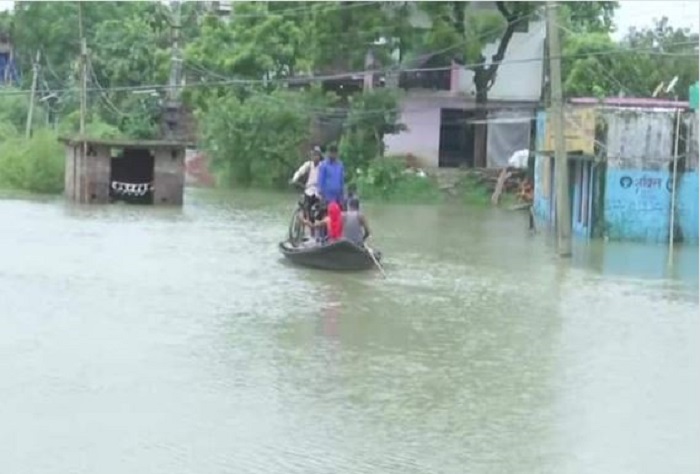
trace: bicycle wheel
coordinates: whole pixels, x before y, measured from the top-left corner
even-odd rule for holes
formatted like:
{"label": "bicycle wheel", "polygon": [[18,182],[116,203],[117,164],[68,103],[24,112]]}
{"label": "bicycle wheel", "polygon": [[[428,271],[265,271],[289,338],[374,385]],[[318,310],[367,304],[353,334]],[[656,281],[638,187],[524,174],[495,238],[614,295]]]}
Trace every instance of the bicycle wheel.
{"label": "bicycle wheel", "polygon": [[304,235],[304,225],[301,219],[302,210],[297,208],[293,213],[290,222],[288,232],[288,237],[291,242],[299,242],[303,239]]}

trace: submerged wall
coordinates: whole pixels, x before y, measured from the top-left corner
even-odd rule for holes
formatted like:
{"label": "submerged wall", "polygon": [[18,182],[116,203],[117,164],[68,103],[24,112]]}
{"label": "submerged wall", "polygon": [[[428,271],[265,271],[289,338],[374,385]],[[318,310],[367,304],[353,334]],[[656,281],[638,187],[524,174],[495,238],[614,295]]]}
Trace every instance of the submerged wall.
{"label": "submerged wall", "polygon": [[[696,114],[686,112],[681,116],[684,130],[678,154],[685,157],[684,170],[679,171],[676,192],[676,206],[672,207],[672,159],[674,152],[676,111],[672,109],[607,108],[597,111],[598,125],[605,125],[604,142],[601,147],[605,161],[602,192],[594,192],[590,204],[594,210],[602,210],[602,232],[608,239],[660,243],[668,242],[671,215],[675,210],[674,235],[687,243],[697,243],[699,222],[698,197],[698,119]],[[536,157],[535,172],[534,212],[540,222],[546,225],[554,225],[554,164],[551,158],[541,154]],[[537,113],[537,150],[547,150],[547,121],[546,110]],[[574,229],[574,234],[586,235],[590,230],[578,232]],[[591,224],[598,221],[598,217],[591,215]],[[572,192],[575,201],[577,193]]]}
{"label": "submerged wall", "polygon": [[[606,144],[608,166],[605,181],[604,214],[604,233],[611,240],[627,240],[659,243],[668,242],[672,209],[672,174],[669,169],[672,163],[675,129],[675,112],[671,110],[627,110],[605,113],[604,115],[608,130]],[[686,115],[684,119],[689,132],[686,149],[679,150],[679,154],[687,154],[686,170],[678,175],[676,197],[675,235],[688,243],[698,243],[698,187],[697,148],[692,142],[697,142],[697,127],[692,126],[696,121],[694,115]]]}
{"label": "submerged wall", "polygon": [[[551,157],[537,153],[535,160],[534,175],[534,186],[533,209],[536,217],[540,221],[551,225],[553,223],[552,214],[553,207],[552,204],[552,174]],[[546,112],[541,110],[536,113],[536,139],[535,150],[544,150],[545,136]]]}

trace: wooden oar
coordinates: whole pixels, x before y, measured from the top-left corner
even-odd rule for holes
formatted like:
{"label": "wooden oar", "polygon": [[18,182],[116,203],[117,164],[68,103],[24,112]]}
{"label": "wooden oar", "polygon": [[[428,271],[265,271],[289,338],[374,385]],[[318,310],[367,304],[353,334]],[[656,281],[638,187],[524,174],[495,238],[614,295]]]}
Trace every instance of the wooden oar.
{"label": "wooden oar", "polygon": [[387,278],[386,274],[382,266],[378,261],[375,256],[373,251],[366,243],[362,243],[365,249],[369,254],[374,263],[381,273],[383,277],[383,278]]}

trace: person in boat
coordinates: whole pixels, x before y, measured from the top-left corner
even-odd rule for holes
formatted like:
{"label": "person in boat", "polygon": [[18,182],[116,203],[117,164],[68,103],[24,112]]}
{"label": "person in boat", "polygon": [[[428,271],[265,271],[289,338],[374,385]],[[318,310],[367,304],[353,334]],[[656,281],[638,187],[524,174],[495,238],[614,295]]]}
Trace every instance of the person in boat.
{"label": "person in boat", "polygon": [[360,211],[360,205],[358,197],[353,197],[348,200],[347,211],[343,213],[343,235],[345,239],[363,248],[365,240],[370,236],[370,230],[365,216]]}
{"label": "person in boat", "polygon": [[311,228],[315,228],[325,230],[323,242],[331,242],[339,240],[343,238],[343,213],[340,205],[337,202],[333,201],[328,204],[326,216],[315,222],[311,222],[310,220],[304,219],[304,223]]}
{"label": "person in boat", "polygon": [[318,188],[318,174],[320,166],[323,160],[322,150],[317,146],[312,150],[312,158],[300,166],[296,171],[290,181],[290,185],[296,183],[304,176],[306,176],[306,181],[304,193],[304,201],[303,206],[305,218],[314,222],[315,218],[312,208],[320,202],[320,196]]}
{"label": "person in boat", "polygon": [[334,202],[343,205],[345,177],[343,164],[338,157],[338,151],[337,146],[331,145],[328,150],[327,158],[321,163],[318,173],[318,189],[321,196],[327,204]]}

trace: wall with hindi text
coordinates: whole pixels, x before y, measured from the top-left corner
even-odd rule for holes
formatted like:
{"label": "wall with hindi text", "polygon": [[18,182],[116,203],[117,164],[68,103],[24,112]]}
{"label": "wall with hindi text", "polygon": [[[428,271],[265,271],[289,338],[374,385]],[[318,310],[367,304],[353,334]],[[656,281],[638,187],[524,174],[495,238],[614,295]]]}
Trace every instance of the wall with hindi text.
{"label": "wall with hindi text", "polygon": [[[661,243],[667,242],[669,237],[669,228],[671,213],[672,175],[666,171],[620,169],[608,168],[606,178],[604,209],[604,219],[605,235],[612,240],[628,240]],[[679,175],[676,196],[676,233],[680,232],[685,243],[698,243],[698,171],[689,171]]]}

